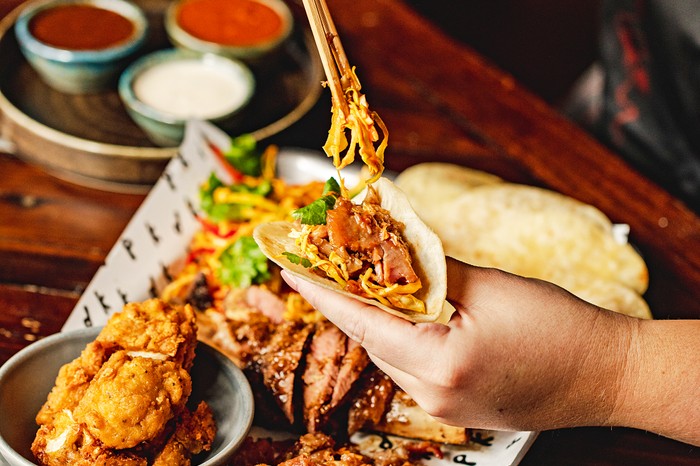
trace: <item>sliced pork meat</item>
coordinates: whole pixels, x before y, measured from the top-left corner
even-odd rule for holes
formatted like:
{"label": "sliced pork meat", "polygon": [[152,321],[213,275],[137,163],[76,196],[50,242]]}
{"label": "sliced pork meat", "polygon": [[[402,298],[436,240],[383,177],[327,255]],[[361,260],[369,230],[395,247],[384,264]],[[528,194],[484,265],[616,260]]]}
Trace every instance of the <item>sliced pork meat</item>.
{"label": "sliced pork meat", "polygon": [[[309,236],[309,241],[315,245],[323,255],[328,256],[332,250],[342,258],[350,277],[356,278],[368,268],[373,268],[378,282],[386,287],[395,284],[406,284],[418,282],[419,278],[413,268],[410,250],[401,233],[403,225],[391,218],[390,214],[379,205],[377,195],[371,188],[364,204],[358,205],[345,198],[339,198],[333,209],[327,212],[326,224],[315,228]],[[361,288],[351,285],[349,291],[357,293]]]}
{"label": "sliced pork meat", "polygon": [[255,312],[250,312],[250,318],[244,321],[230,321],[231,331],[237,346],[238,357],[247,365],[252,359],[258,355],[267,344],[275,328],[275,326],[268,317],[261,313]]}
{"label": "sliced pork meat", "polygon": [[317,328],[311,341],[306,359],[306,365],[303,377],[304,386],[303,390],[304,420],[307,432],[318,432],[322,424],[322,418],[327,413],[340,370],[341,363],[346,351],[347,336],[334,325],[326,320],[317,324]]}
{"label": "sliced pork meat", "polygon": [[364,428],[369,428],[380,423],[389,406],[391,400],[396,389],[394,382],[385,374],[378,369],[372,366],[372,371],[362,377],[361,382],[362,384],[354,398],[350,406],[348,416],[348,432],[350,435]]}
{"label": "sliced pork meat", "polygon": [[274,324],[280,324],[284,319],[284,314],[286,310],[286,304],[277,294],[265,288],[256,285],[248,287],[245,294],[245,299],[248,305],[258,310],[270,319]]}
{"label": "sliced pork meat", "polygon": [[362,255],[367,254],[370,258],[374,249],[379,246],[381,229],[377,227],[372,216],[364,212],[361,207],[344,198],[339,198],[336,202],[334,209],[327,211],[327,228],[329,241],[336,248],[344,248],[358,253]]}
{"label": "sliced pork meat", "polygon": [[221,349],[240,369],[247,367],[254,355],[258,354],[262,348],[266,345],[274,327],[270,320],[258,311],[250,311],[246,313],[246,318],[228,319],[224,314],[212,311],[198,313],[197,319],[198,325],[198,338]]}
{"label": "sliced pork meat", "polygon": [[300,322],[284,322],[276,327],[267,344],[261,351],[255,363],[259,365],[265,386],[271,391],[274,398],[291,424],[295,423],[296,415],[294,403],[295,399],[295,385],[298,371],[302,363],[308,341],[314,330],[314,325]]}
{"label": "sliced pork meat", "polygon": [[291,424],[279,405],[272,392],[265,384],[262,368],[259,364],[251,364],[244,369],[244,373],[251,387],[254,397],[254,424],[272,430],[293,431],[297,430]]}
{"label": "sliced pork meat", "polygon": [[350,394],[353,388],[359,379],[363,371],[366,369],[370,362],[369,356],[360,344],[351,339],[347,338],[347,344],[345,353],[341,362],[340,368],[328,408],[329,411],[334,409],[345,401],[346,397]]}
{"label": "sliced pork meat", "polygon": [[405,244],[401,243],[399,238],[392,234],[387,239],[382,241],[380,245],[382,252],[382,260],[376,267],[381,267],[383,280],[388,285],[413,283],[419,280],[413,268],[410,254]]}

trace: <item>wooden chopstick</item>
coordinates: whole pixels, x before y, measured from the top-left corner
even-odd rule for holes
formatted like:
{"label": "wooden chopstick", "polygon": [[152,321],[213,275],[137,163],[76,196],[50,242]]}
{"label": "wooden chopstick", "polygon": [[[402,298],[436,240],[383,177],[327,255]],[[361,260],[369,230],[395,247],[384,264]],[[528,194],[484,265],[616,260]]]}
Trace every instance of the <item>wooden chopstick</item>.
{"label": "wooden chopstick", "polygon": [[347,115],[349,111],[345,97],[345,89],[351,86],[355,86],[354,74],[345,53],[325,0],[303,0],[303,4],[308,17],[315,43],[318,49],[331,93],[336,105]]}

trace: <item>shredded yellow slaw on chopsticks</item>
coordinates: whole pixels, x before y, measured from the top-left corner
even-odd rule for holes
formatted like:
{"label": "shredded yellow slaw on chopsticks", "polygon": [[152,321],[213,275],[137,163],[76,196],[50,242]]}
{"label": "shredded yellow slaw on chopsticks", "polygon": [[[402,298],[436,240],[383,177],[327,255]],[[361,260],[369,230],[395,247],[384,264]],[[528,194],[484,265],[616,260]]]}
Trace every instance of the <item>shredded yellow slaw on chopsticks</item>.
{"label": "shredded yellow slaw on chopsticks", "polygon": [[[343,96],[337,98],[333,97],[331,125],[323,149],[327,156],[332,158],[334,165],[338,171],[354,162],[357,151],[369,170],[370,178],[364,182],[370,184],[377,180],[382,174],[384,169],[384,154],[388,144],[388,129],[377,113],[369,109],[366,97],[361,91],[361,86],[353,66],[346,77],[341,78],[341,82],[346,83],[343,88]],[[347,132],[351,136],[348,143]],[[378,129],[381,131],[381,141]],[[343,102],[339,102],[342,97]]]}
{"label": "shredded yellow slaw on chopsticks", "polygon": [[[361,91],[361,85],[354,68],[350,64],[345,53],[325,0],[302,0],[327,79],[324,85],[330,88],[332,97],[331,124],[326,142],[323,148],[328,157],[331,157],[340,177],[340,170],[353,162],[358,151],[369,170],[369,177],[365,182],[370,185],[382,175],[384,168],[384,155],[388,142],[388,130],[377,113],[370,110],[365,96]],[[347,196],[347,192],[341,192],[341,196]]]}

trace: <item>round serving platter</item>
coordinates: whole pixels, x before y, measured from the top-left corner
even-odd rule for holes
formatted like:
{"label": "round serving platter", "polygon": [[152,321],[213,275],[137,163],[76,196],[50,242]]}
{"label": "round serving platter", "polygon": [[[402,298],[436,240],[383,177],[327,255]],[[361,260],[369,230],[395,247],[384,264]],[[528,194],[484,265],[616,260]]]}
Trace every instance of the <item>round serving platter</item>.
{"label": "round serving platter", "polygon": [[[56,176],[79,184],[106,190],[125,192],[144,192],[148,190],[176,151],[176,147],[156,147],[129,117],[120,100],[115,85],[108,91],[96,94],[68,95],[52,89],[42,81],[20,53],[14,32],[14,24],[22,5],[0,21],[0,137],[13,145],[15,155],[25,161],[39,165]],[[313,107],[322,92],[323,69],[309,32],[297,24],[293,36],[268,64],[252,68],[256,78],[256,91],[239,126],[233,130],[236,134],[251,133],[256,139],[261,140],[278,133],[297,121]],[[146,12],[150,25],[150,40],[143,53],[171,46],[164,31],[163,14],[170,0],[136,0],[137,4]]]}

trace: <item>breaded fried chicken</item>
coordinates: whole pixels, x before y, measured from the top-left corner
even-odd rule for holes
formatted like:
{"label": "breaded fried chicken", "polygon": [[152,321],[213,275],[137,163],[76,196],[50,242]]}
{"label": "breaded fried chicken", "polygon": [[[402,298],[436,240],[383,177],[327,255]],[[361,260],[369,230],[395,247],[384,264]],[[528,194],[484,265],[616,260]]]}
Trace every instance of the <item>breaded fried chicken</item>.
{"label": "breaded fried chicken", "polygon": [[181,307],[174,307],[156,299],[152,299],[139,303],[128,303],[121,312],[112,316],[107,325],[95,340],[106,346],[113,345],[128,351],[141,351],[165,355],[170,360],[179,364],[188,371],[191,367],[195,351],[197,328],[194,310],[188,305]]}
{"label": "breaded fried chicken", "polygon": [[109,356],[111,350],[107,351],[100,342],[92,342],[86,346],[79,357],[61,368],[57,377],[54,388],[50,393],[46,402],[36,416],[37,425],[49,424],[56,415],[66,409],[72,411],[84,395],[90,383]]}
{"label": "breaded fried chicken", "polygon": [[105,363],[83,396],[73,413],[74,418],[81,424],[106,447],[118,449],[132,448],[143,442],[153,441],[165,428],[166,423],[182,410],[191,392],[191,380],[188,372],[172,361],[140,356],[132,356],[132,352],[118,351]]}
{"label": "breaded fried chicken", "polygon": [[193,363],[197,329],[193,310],[189,306],[173,307],[156,300],[128,304],[121,313],[113,315],[95,341],[89,344],[77,359],[61,368],[54,388],[36,418],[40,426],[31,450],[41,465],[84,465],[145,466],[153,464],[189,465],[191,456],[211,447],[216,431],[212,412],[204,402],[193,414],[185,406],[193,388],[189,371]]}
{"label": "breaded fried chicken", "polygon": [[154,460],[153,466],[179,466],[189,465],[189,457],[209,449],[214,440],[216,429],[211,410],[206,403],[201,402],[193,413],[185,409],[178,423],[175,431],[163,449]]}

